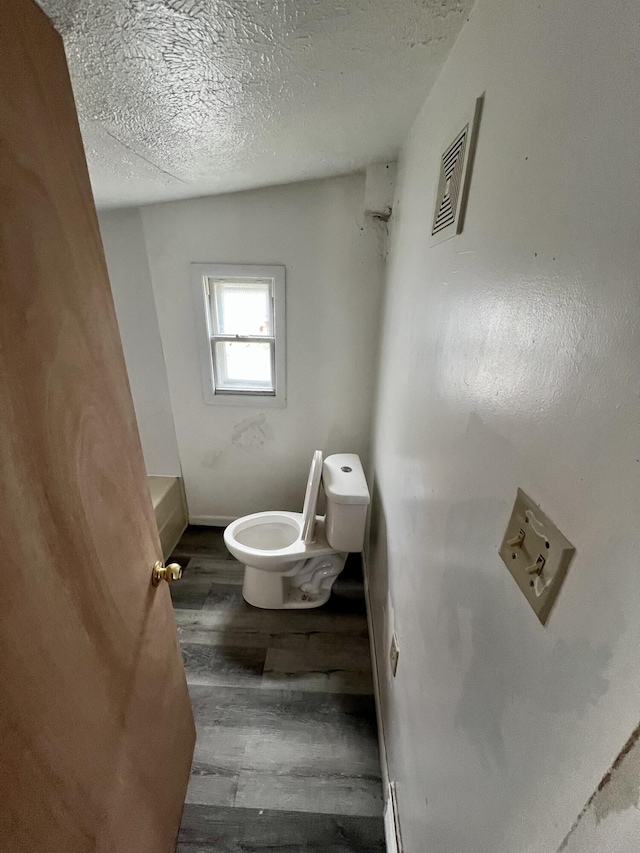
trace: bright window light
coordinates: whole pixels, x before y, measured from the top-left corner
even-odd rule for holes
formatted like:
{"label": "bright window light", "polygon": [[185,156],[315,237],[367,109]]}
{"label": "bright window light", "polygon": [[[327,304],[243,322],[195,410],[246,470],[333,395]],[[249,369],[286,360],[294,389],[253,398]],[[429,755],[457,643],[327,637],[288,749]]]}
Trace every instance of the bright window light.
{"label": "bright window light", "polygon": [[204,303],[207,338],[206,364],[202,364],[206,402],[224,402],[228,404],[247,404],[247,398],[253,398],[254,404],[267,403],[268,397],[275,398],[271,405],[284,405],[284,268],[194,264],[194,281],[200,304]]}
{"label": "bright window light", "polygon": [[220,392],[245,392],[275,393],[274,359],[275,349],[275,338],[273,334],[273,280],[225,280],[208,278],[206,288],[209,294],[212,332],[211,338],[215,385]]}

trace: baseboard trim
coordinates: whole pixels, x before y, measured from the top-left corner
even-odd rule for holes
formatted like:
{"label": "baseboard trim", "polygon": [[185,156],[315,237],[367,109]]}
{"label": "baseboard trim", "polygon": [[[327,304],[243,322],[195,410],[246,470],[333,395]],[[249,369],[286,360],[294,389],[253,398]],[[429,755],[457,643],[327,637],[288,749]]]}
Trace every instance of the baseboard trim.
{"label": "baseboard trim", "polygon": [[376,646],[371,602],[368,578],[368,569],[365,555],[363,551],[362,556],[362,562],[366,610],[371,658],[378,737],[383,788],[385,799],[387,798],[389,789],[389,777],[384,720],[382,709],[380,686],[380,674]]}
{"label": "baseboard trim", "polygon": [[229,516],[201,515],[189,515],[189,524],[207,526],[226,526],[235,520],[237,517]]}

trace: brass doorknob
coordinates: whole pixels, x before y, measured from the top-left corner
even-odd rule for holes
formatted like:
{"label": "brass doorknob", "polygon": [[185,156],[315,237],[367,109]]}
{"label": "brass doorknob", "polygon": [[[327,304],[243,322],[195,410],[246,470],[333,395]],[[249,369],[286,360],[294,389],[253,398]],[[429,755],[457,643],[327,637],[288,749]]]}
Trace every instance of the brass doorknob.
{"label": "brass doorknob", "polygon": [[171,584],[178,580],[182,577],[182,569],[180,565],[176,563],[172,563],[167,566],[164,565],[162,561],[157,561],[154,565],[152,572],[152,583],[154,587],[159,585],[163,579],[168,583]]}

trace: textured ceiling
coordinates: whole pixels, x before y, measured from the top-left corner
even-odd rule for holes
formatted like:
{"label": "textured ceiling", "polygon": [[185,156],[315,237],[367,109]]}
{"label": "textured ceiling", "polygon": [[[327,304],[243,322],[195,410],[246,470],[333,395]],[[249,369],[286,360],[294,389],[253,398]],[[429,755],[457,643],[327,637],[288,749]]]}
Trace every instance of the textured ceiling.
{"label": "textured ceiling", "polygon": [[209,194],[350,172],[374,162],[393,158],[464,22],[473,0],[166,0],[38,0],[64,38],[95,196],[99,206],[126,205]]}

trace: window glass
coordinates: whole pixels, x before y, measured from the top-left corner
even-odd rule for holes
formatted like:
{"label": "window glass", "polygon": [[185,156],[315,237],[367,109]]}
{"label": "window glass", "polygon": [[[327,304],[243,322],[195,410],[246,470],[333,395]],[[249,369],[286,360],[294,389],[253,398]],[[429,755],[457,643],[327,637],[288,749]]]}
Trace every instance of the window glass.
{"label": "window glass", "polygon": [[215,341],[214,348],[214,362],[216,373],[216,386],[221,390],[247,390],[274,391],[272,342],[220,341]]}
{"label": "window glass", "polygon": [[218,281],[214,282],[213,293],[214,335],[269,336],[273,335],[271,287],[271,281]]}

